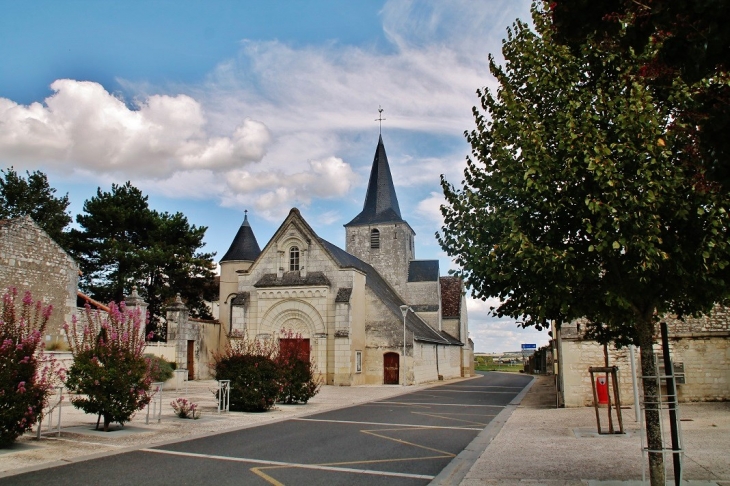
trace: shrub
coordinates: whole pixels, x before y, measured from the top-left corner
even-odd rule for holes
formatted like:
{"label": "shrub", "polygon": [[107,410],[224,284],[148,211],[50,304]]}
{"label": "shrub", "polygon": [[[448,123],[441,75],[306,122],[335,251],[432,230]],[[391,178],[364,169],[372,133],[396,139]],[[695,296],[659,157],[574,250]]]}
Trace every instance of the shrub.
{"label": "shrub", "polygon": [[30,292],[25,293],[18,312],[17,293],[16,288],[10,288],[3,296],[0,306],[0,447],[8,447],[22,434],[42,418],[42,413],[54,386],[61,374],[54,360],[43,355],[43,335],[52,310],[52,306],[43,307],[40,301],[34,303]]}
{"label": "shrub", "polygon": [[103,319],[100,312],[92,312],[87,305],[84,315],[85,324],[80,328],[75,317],[70,327],[67,323],[64,327],[74,359],[74,363],[68,373],[66,385],[70,390],[86,396],[72,399],[73,405],[87,413],[98,414],[97,429],[101,418],[104,418],[104,431],[108,431],[111,421],[123,424],[131,419],[132,415],[150,402],[149,390],[151,381],[147,360],[142,356],[145,345],[140,312],[128,310],[122,302],[119,306],[111,302],[109,312]]}
{"label": "shrub", "polygon": [[239,338],[235,337],[229,344],[222,353],[214,353],[213,367],[216,380],[231,380],[230,399],[230,411],[262,412],[268,410],[273,406],[280,392],[279,377],[279,371],[274,359],[276,348],[273,341],[250,340],[246,337]]}
{"label": "shrub", "polygon": [[304,340],[300,334],[296,334],[291,331],[282,330],[281,337],[287,340],[285,346],[279,340],[279,349],[276,359],[276,363],[279,369],[279,381],[282,388],[278,400],[289,404],[301,402],[306,404],[310,398],[317,394],[321,385],[321,380],[315,376],[315,369],[314,365],[304,351],[302,344]]}
{"label": "shrub", "polygon": [[184,398],[177,398],[170,403],[175,413],[179,418],[190,419],[196,419],[200,418],[201,412],[196,404]]}
{"label": "shrub", "polygon": [[171,363],[161,357],[150,354],[145,354],[144,356],[148,363],[148,367],[150,371],[150,378],[152,382],[164,382],[171,378],[172,378],[175,367],[175,363]]}

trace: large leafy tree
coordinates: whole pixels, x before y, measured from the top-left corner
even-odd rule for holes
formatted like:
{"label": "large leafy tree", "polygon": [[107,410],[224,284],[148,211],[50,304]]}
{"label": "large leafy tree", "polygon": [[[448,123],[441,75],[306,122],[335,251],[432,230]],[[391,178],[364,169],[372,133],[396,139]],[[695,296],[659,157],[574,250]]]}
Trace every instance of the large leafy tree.
{"label": "large leafy tree", "polygon": [[710,178],[723,185],[726,191],[730,188],[730,141],[726,135],[730,129],[730,87],[728,83],[730,64],[730,2],[724,0],[555,0],[551,6],[557,40],[578,52],[587,41],[596,42],[620,55],[631,56],[631,51],[646,51],[647,45],[652,44],[651,55],[642,58],[642,73],[658,97],[663,97],[667,85],[671,85],[676,76],[688,83],[697,83],[692,94],[693,102],[678,113],[694,131],[693,140],[696,148],[698,161],[706,166]]}
{"label": "large leafy tree", "polygon": [[[456,260],[475,297],[502,299],[494,314],[520,319],[525,326],[543,327],[551,320],[562,322],[582,316],[607,327],[602,333],[619,343],[639,344],[643,375],[656,375],[652,346],[657,317],[668,311],[681,315],[705,312],[727,295],[730,249],[727,239],[730,205],[724,193],[706,181],[704,166],[694,163],[693,130],[675,115],[692,103],[692,88],[677,76],[660,99],[640,71],[645,57],[654,55],[652,44],[628,57],[603,48],[601,43],[586,42],[578,52],[555,41],[551,16],[534,6],[535,32],[518,20],[503,46],[505,65],[501,67],[490,57],[490,69],[499,84],[496,92],[480,89],[481,109],[475,108],[476,129],[465,134],[473,149],[460,188],[441,179],[447,203],[442,208],[444,227],[438,238],[444,250]],[[660,412],[651,405],[657,395],[656,382],[649,380],[643,382],[648,446],[654,450],[661,449]],[[665,484],[662,454],[650,453],[651,484]]]}
{"label": "large leafy tree", "polygon": [[72,221],[71,217],[66,211],[69,205],[68,194],[61,197],[55,197],[56,190],[50,187],[46,175],[38,170],[32,173],[26,171],[26,178],[19,174],[11,167],[0,171],[0,220],[28,215],[61,246],[66,248],[66,235],[63,230]]}
{"label": "large leafy tree", "polygon": [[148,197],[128,182],[123,185],[113,184],[110,193],[97,189],[97,195],[84,202],[84,213],[77,216],[79,228],[71,231],[73,253],[80,263],[83,274],[80,284],[94,298],[103,302],[120,301],[136,286],[140,294],[149,304],[150,323],[148,330],[154,331],[157,338],[165,338],[164,328],[160,326],[165,304],[174,299],[176,293],[180,293],[195,317],[212,318],[204,300],[211,300],[215,295],[213,254],[198,251],[204,246],[203,239],[207,228],[191,225],[182,213],[161,213],[149,208]]}

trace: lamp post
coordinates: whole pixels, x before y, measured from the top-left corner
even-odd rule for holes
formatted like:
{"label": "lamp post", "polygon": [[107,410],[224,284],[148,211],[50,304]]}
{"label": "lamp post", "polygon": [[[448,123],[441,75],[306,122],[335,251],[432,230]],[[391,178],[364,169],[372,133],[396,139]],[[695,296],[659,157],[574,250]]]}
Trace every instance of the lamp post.
{"label": "lamp post", "polygon": [[400,307],[403,317],[403,361],[402,365],[403,371],[403,375],[402,386],[406,386],[406,368],[405,364],[406,350],[406,318],[408,311],[414,312],[408,305],[401,305]]}

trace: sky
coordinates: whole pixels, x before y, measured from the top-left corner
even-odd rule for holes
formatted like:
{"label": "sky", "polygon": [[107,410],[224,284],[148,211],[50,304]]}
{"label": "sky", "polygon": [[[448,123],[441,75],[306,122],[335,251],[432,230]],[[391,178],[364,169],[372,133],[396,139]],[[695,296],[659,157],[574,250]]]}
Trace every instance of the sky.
{"label": "sky", "polygon": [[[442,274],[455,267],[433,236],[442,227],[440,174],[458,185],[470,150],[463,133],[475,127],[471,110],[478,101],[476,89],[497,87],[488,69],[488,54],[501,60],[500,48],[508,27],[518,18],[529,22],[529,0],[402,0],[214,1],[0,0],[0,168],[14,167],[17,172],[42,170],[59,195],[69,194],[71,215],[82,213],[83,203],[97,192],[128,181],[147,194],[153,210],[184,213],[192,224],[207,227],[204,250],[223,256],[240,226],[245,211],[262,249],[292,207],[296,207],[319,235],[344,249],[344,225],[361,211],[379,132],[378,109],[383,108],[382,134],[403,216],[415,230],[417,259],[439,259]],[[523,343],[547,344],[548,335],[490,315],[489,308],[498,302],[468,299],[470,335],[478,352],[518,351]]]}

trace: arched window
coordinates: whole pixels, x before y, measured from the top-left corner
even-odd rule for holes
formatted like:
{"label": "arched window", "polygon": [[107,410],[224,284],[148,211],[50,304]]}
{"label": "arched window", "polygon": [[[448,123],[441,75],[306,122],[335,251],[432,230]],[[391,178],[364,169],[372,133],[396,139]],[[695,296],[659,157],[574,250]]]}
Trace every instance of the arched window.
{"label": "arched window", "polygon": [[378,229],[372,229],[371,232],[371,248],[374,249],[379,249],[380,247],[380,233]]}
{"label": "arched window", "polygon": [[290,260],[289,271],[297,271],[300,269],[299,260],[300,256],[299,249],[296,245],[290,248],[289,255]]}

